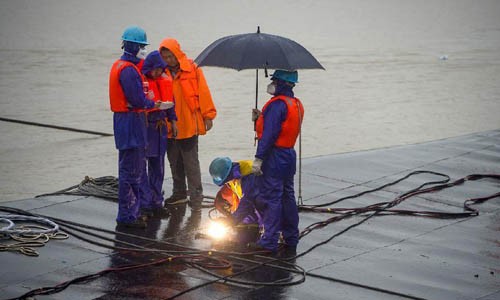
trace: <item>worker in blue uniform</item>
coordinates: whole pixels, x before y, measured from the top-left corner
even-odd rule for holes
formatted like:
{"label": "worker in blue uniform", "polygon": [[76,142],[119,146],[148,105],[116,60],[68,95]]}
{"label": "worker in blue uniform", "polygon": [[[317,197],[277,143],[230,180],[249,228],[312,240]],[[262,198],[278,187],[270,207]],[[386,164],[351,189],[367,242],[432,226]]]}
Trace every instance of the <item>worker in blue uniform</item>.
{"label": "worker in blue uniform", "polygon": [[277,252],[281,233],[285,246],[290,249],[296,249],[299,237],[298,223],[299,219],[294,190],[294,177],[296,170],[296,154],[294,146],[301,129],[304,112],[302,104],[294,95],[293,88],[298,81],[298,75],[297,71],[276,70],[271,77],[272,82],[267,86],[267,92],[274,96],[263,106],[262,111],[254,110],[254,119],[256,119],[256,129],[258,144],[253,165],[253,173],[261,174],[259,196],[260,200],[265,204],[262,209],[263,235],[256,245],[264,249]]}
{"label": "worker in blue uniform", "polygon": [[221,187],[215,198],[215,206],[218,211],[227,218],[228,223],[237,231],[237,241],[243,245],[251,242],[255,243],[259,236],[259,232],[262,225],[262,219],[258,209],[259,205],[258,197],[259,193],[259,177],[252,173],[252,160],[243,160],[234,162],[228,157],[217,157],[211,163],[209,167],[209,172],[215,184]]}
{"label": "worker in blue uniform", "polygon": [[165,166],[165,156],[167,149],[167,138],[168,128],[167,123],[170,123],[170,127],[175,137],[177,129],[176,124],[177,119],[173,102],[173,96],[172,79],[163,72],[167,65],[163,60],[158,50],[154,50],[148,54],[142,66],[141,70],[147,82],[147,98],[156,102],[170,102],[172,107],[165,110],[161,110],[157,108],[146,110],[147,143],[146,150],[147,171],[143,175],[143,180],[149,184],[141,184],[141,191],[144,196],[145,200],[141,205],[140,209],[143,215],[150,217],[154,216],[161,217],[166,217],[170,214],[167,209],[163,208],[163,195],[162,188],[164,180]]}
{"label": "worker in blue uniform", "polygon": [[145,31],[136,25],[126,28],[122,36],[122,44],[123,54],[112,66],[109,79],[109,94],[111,111],[113,111],[113,124],[115,143],[116,147],[119,151],[118,190],[118,214],[116,220],[118,224],[128,227],[138,227],[143,228],[147,225],[140,216],[141,199],[140,184],[144,184],[142,180],[142,175],[145,170],[146,123],[144,109],[161,108],[161,103],[147,99],[144,93],[143,85],[144,79],[137,65],[145,58],[145,47],[148,43]]}

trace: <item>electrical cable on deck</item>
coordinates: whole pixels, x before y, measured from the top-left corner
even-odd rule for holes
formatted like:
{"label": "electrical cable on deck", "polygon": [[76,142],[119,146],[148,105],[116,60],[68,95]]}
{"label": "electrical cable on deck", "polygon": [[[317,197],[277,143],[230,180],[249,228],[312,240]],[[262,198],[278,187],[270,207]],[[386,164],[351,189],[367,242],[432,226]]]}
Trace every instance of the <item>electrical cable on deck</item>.
{"label": "electrical cable on deck", "polygon": [[[274,261],[284,261],[293,260],[310,252],[314,249],[330,241],[334,238],[363,223],[373,217],[384,213],[410,215],[440,217],[444,218],[452,216],[457,217],[468,217],[478,215],[478,210],[469,206],[500,196],[500,193],[478,198],[469,199],[464,202],[464,213],[452,213],[417,211],[401,210],[388,210],[414,195],[438,191],[461,184],[466,181],[477,180],[486,178],[500,180],[500,175],[494,174],[473,174],[449,183],[449,176],[431,171],[415,171],[402,178],[378,188],[367,191],[351,196],[342,198],[330,203],[301,207],[305,210],[321,212],[336,213],[341,215],[330,219],[312,224],[306,228],[309,232],[327,225],[334,221],[339,221],[347,217],[371,213],[360,221],[335,234],[326,240],[317,244],[298,255],[283,260],[275,259],[263,262],[253,261],[257,265],[226,276],[222,276],[204,269],[207,267],[211,268],[217,266],[224,268],[228,266],[228,261],[214,260],[214,255],[221,255],[235,259],[243,259],[234,255],[248,255],[253,253],[239,253],[218,251],[212,250],[210,255],[203,255],[198,248],[198,254],[193,253],[194,248],[185,247],[189,251],[180,251],[186,253],[175,256],[188,265],[210,274],[216,278],[214,280],[197,285],[172,296],[174,298],[213,283],[217,282],[256,285],[283,286],[297,284],[304,281],[306,275],[314,276],[320,278],[319,276],[305,272],[300,266],[293,264],[294,268],[288,271],[302,274],[303,278],[292,282],[283,283],[284,278],[268,283],[242,281],[231,278],[243,274],[262,266],[267,265]],[[403,180],[409,176],[423,173],[428,173],[445,177],[445,180],[426,182],[418,187],[402,194],[391,201],[378,203],[358,208],[337,209],[333,208],[319,208],[327,205],[360,196],[383,188]],[[43,288],[31,291],[22,296],[58,293],[73,283],[85,282],[101,276],[111,271],[119,271],[115,268],[71,280],[54,287]],[[326,279],[355,286],[412,299],[423,299],[414,296],[352,282],[328,277]],[[163,251],[158,249],[151,249],[133,244],[129,245],[141,248],[124,248],[130,251]],[[20,212],[20,210],[0,206],[0,210],[11,212]],[[59,219],[58,222],[65,226],[76,223]],[[82,239],[104,247],[103,243],[96,243],[86,239]],[[107,247],[123,250],[123,248],[108,246]],[[88,225],[79,224],[87,229]],[[167,261],[172,261],[173,257],[169,257]],[[147,238],[136,236],[141,240]],[[269,267],[278,267],[273,264]],[[434,186],[422,188],[434,184]],[[142,267],[140,264],[135,267]],[[155,241],[161,244],[161,241]],[[74,236],[79,237],[73,233]]]}

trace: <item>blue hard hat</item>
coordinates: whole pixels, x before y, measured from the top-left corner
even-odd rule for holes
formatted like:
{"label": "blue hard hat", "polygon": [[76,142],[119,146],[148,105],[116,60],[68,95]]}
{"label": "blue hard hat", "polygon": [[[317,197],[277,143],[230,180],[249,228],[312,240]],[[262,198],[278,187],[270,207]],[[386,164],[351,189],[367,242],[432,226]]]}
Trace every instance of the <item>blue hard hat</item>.
{"label": "blue hard hat", "polygon": [[141,28],[137,26],[128,26],[123,33],[122,38],[123,41],[127,41],[136,43],[144,45],[148,45],[146,32]]}
{"label": "blue hard hat", "polygon": [[287,82],[294,83],[298,83],[298,72],[296,71],[274,70],[276,71],[271,75],[271,79],[279,79]]}
{"label": "blue hard hat", "polygon": [[209,172],[213,179],[213,181],[216,185],[221,186],[224,182],[228,176],[231,170],[232,166],[232,162],[230,158],[228,157],[219,157],[214,159],[211,163],[209,167]]}

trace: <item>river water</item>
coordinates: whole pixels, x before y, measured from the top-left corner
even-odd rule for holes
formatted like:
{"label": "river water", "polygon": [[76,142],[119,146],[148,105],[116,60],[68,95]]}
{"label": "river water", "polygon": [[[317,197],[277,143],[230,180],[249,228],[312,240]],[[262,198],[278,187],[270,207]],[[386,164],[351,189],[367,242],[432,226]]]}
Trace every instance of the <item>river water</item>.
{"label": "river water", "polygon": [[[259,26],[262,32],[284,36],[303,44],[327,70],[299,70],[299,84],[295,87],[296,96],[302,100],[306,110],[302,139],[302,157],[308,157],[422,142],[500,128],[500,1],[437,0],[433,1],[385,0],[236,1],[232,0],[204,1],[127,1],[25,0],[2,0],[0,15],[0,117],[112,133],[112,120],[107,93],[109,67],[121,55],[120,36],[126,26],[137,23],[147,31],[152,51],[167,36],[177,38],[185,52],[194,59],[206,46],[222,36],[252,32]],[[117,175],[117,154],[112,137],[102,137],[0,121],[0,201],[25,198],[62,189],[78,183],[85,176]],[[255,72],[205,67],[204,71],[218,110],[213,130],[200,139],[200,160],[205,175],[209,164],[215,156],[229,156],[234,159],[251,159],[255,151],[250,113],[255,97]],[[269,98],[263,91],[269,81],[261,71],[259,75],[259,101],[261,105]]]}

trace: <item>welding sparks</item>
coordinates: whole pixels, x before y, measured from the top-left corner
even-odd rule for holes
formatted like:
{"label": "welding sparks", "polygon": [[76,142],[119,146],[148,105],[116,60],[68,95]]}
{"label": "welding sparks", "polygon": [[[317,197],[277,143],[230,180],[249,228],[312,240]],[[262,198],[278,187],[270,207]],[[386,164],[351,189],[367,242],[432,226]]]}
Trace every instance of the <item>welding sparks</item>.
{"label": "welding sparks", "polygon": [[212,238],[218,240],[224,239],[227,236],[229,229],[226,225],[220,222],[212,221],[209,226],[207,232],[208,235]]}

